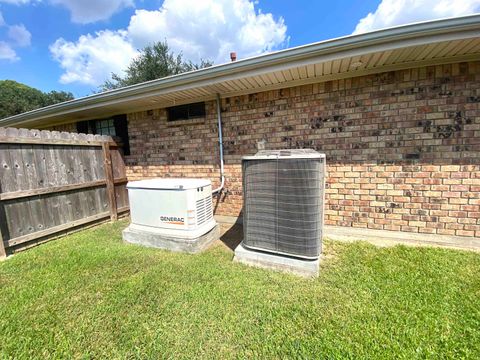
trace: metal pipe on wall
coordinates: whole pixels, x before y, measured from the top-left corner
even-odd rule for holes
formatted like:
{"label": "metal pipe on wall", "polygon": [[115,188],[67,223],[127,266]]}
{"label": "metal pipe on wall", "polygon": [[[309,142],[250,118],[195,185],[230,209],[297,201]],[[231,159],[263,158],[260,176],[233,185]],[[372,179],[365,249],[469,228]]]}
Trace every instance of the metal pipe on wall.
{"label": "metal pipe on wall", "polygon": [[221,94],[217,93],[216,100],[217,113],[218,127],[219,152],[220,160],[220,171],[221,183],[219,187],[213,190],[212,189],[212,193],[216,193],[220,192],[223,188],[225,183],[224,169],[223,146],[222,122],[221,113],[221,102],[220,95]]}

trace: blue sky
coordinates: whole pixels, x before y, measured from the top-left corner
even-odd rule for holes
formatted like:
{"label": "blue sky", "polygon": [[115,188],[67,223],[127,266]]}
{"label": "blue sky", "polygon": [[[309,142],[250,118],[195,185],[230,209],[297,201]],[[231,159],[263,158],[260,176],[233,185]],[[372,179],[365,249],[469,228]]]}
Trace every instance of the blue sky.
{"label": "blue sky", "polygon": [[201,58],[213,59],[217,64],[227,61],[229,51],[236,50],[239,58],[257,55],[264,52],[305,44],[340,36],[423,20],[464,15],[480,11],[480,0],[423,0],[303,1],[261,0],[253,2],[246,0],[162,0],[0,0],[0,79],[12,79],[45,91],[58,90],[72,91],[76,97],[88,95],[113,72],[121,72],[142,47],[151,42],[166,39],[175,51],[182,51],[187,58],[197,61]]}

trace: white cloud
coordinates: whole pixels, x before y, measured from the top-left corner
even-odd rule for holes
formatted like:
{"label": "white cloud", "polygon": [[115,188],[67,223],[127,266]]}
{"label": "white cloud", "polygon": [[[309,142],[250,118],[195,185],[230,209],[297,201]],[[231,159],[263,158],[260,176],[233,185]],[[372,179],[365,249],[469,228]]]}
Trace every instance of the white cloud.
{"label": "white cloud", "polygon": [[19,5],[26,4],[32,2],[29,0],[0,0],[0,2],[2,2],[10,4]]}
{"label": "white cloud", "polygon": [[239,57],[243,58],[260,54],[272,50],[281,45],[287,40],[286,33],[287,28],[282,17],[275,21],[271,13],[265,14],[255,11],[254,2],[246,0],[222,0],[218,1],[208,0],[201,1],[197,0],[165,0],[160,9],[155,11],[137,10],[130,20],[128,31],[134,45],[141,48],[150,43],[166,39],[171,47],[176,52],[182,51],[186,58],[196,61],[207,58],[213,60],[217,63],[228,61],[230,51],[236,51]]}
{"label": "white cloud", "polygon": [[14,61],[19,60],[19,59],[16,54],[16,53],[9,44],[3,41],[0,41],[0,60],[5,60]]}
{"label": "white cloud", "polygon": [[51,53],[65,71],[60,80],[63,83],[77,82],[96,86],[102,84],[113,72],[122,74],[132,59],[138,54],[137,50],[152,42],[167,40],[169,45],[175,53],[183,52],[185,59],[197,62],[201,59],[213,60],[217,64],[229,61],[229,51],[236,51],[239,58],[257,55],[283,46],[287,40],[286,27],[282,18],[275,20],[272,15],[255,11],[254,2],[246,0],[221,1],[205,0],[165,0],[161,8],[153,11],[137,10],[130,20],[130,24],[126,30],[111,31],[107,30],[82,36],[75,42],[58,39],[50,48]]}
{"label": "white cloud", "polygon": [[14,49],[16,47],[22,47],[29,46],[31,42],[31,33],[27,30],[23,24],[11,25],[7,24],[4,19],[2,14],[0,11],[0,27],[5,27],[8,29],[6,33],[10,40],[0,40],[0,60],[16,61],[20,59],[17,55]]}
{"label": "white cloud", "polygon": [[370,13],[359,21],[354,31],[354,34],[367,32],[378,29],[416,22],[436,19],[461,16],[480,12],[480,0],[382,0],[380,4],[374,12]]}
{"label": "white cloud", "polygon": [[15,45],[21,47],[29,46],[31,42],[31,33],[27,30],[23,24],[18,24],[20,25],[15,25],[9,26],[8,35],[10,39],[14,41]]}
{"label": "white cloud", "polygon": [[51,3],[61,5],[65,7],[70,11],[72,20],[73,22],[82,24],[89,23],[110,18],[116,12],[126,7],[134,6],[134,0],[50,0]]}
{"label": "white cloud", "polygon": [[[43,0],[51,3],[51,4],[64,6],[70,11],[72,22],[83,24],[94,22],[101,20],[105,20],[109,18],[118,11],[126,7],[134,6],[134,0]],[[31,3],[38,3],[43,1],[41,0],[0,0],[0,2],[17,5],[23,5]]]}
{"label": "white cloud", "polygon": [[93,36],[89,34],[80,37],[77,42],[69,42],[61,38],[50,46],[50,50],[55,60],[59,62],[61,67],[65,70],[60,79],[60,83],[71,83],[76,82],[84,84],[96,86],[104,82],[110,75],[113,72],[122,74],[122,72],[133,58],[137,55],[136,51],[128,40],[126,31],[112,31],[107,30],[98,32]]}

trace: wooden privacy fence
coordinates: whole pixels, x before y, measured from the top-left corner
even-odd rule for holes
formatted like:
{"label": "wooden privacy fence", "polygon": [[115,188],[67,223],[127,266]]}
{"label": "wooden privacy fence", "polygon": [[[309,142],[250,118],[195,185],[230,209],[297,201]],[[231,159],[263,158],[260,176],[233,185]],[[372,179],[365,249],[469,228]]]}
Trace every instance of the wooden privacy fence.
{"label": "wooden privacy fence", "polygon": [[117,219],[118,214],[129,210],[126,189],[126,172],[120,147],[109,136],[91,135],[8,128],[0,128],[0,257],[4,257],[7,253],[26,248],[74,228],[104,219]]}

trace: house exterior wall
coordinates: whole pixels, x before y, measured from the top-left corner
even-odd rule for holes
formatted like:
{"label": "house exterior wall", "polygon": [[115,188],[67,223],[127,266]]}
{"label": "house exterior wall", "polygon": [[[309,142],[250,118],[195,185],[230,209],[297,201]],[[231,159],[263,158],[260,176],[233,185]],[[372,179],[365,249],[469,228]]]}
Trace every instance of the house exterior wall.
{"label": "house exterior wall", "polygon": [[[312,148],[326,154],[327,164],[325,223],[331,225],[411,232],[480,237],[480,61],[417,68],[302,86],[222,99],[222,110],[226,181],[225,190],[214,202],[216,215],[241,216],[242,204],[241,157],[257,152],[257,142],[265,142],[265,149],[294,148]],[[209,177],[216,187],[219,183],[219,168],[217,119],[215,102],[206,102],[206,119],[168,123],[165,108],[128,114],[128,125],[131,155],[126,157],[128,179],[133,180],[154,177]],[[56,129],[66,131],[76,131],[72,129]]]}
{"label": "house exterior wall", "polygon": [[[264,141],[267,149],[290,148],[312,148],[326,154],[327,161],[325,224],[389,230],[480,237],[480,61],[411,69],[295,87],[223,99],[222,109],[226,180],[225,191],[215,202],[217,214],[239,216],[242,208],[241,157],[257,152],[257,142]],[[207,102],[207,115],[204,120],[168,123],[164,109],[128,114],[131,156],[127,157],[128,176],[131,180],[152,177],[208,177],[218,186],[219,173],[218,146],[215,103]]]}

